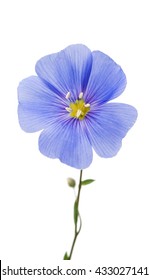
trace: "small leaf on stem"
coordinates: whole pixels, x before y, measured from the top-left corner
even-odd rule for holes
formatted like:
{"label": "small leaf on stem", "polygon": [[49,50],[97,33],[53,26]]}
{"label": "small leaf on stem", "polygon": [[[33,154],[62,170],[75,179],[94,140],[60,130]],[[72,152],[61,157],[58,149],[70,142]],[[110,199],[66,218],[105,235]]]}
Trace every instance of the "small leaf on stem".
{"label": "small leaf on stem", "polygon": [[88,179],[83,181],[82,180],[81,185],[86,185],[90,184],[96,180],[90,179]]}
{"label": "small leaf on stem", "polygon": [[76,200],[74,204],[74,220],[75,226],[77,224],[79,212],[78,211],[78,201]]}
{"label": "small leaf on stem", "polygon": [[67,251],[64,256],[63,260],[70,260],[69,255],[68,257]]}

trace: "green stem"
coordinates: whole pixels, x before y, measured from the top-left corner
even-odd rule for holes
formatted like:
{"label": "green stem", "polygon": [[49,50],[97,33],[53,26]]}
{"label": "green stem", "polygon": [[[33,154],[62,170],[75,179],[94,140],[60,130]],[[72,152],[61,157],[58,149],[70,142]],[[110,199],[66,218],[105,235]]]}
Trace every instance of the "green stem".
{"label": "green stem", "polygon": [[72,244],[72,245],[70,252],[69,259],[70,261],[73,253],[73,252],[76,241],[79,234],[82,226],[82,222],[81,217],[79,213],[79,204],[80,198],[81,188],[82,176],[83,170],[80,170],[80,175],[78,188],[78,192],[76,200],[76,202],[78,214],[79,219],[80,223],[79,230],[78,227],[78,218],[75,224],[74,237]]}

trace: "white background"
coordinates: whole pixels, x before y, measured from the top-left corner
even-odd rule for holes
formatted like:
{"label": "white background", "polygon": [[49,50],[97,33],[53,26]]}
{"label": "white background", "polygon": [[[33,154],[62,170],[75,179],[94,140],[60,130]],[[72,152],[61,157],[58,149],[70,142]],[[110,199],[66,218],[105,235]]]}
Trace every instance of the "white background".
{"label": "white background", "polygon": [[[138,120],[123,141],[123,146],[116,158],[108,159],[102,159],[95,155],[92,165],[84,171],[83,179],[92,178],[96,180],[94,184],[84,187],[81,194],[80,210],[83,222],[83,227],[75,248],[72,263],[77,266],[96,268],[100,265],[109,266],[149,266],[149,181],[148,177],[149,145],[149,135],[148,131],[149,109],[148,99],[149,91],[149,45],[148,41],[149,33],[149,18],[148,1],[142,0],[108,0],[99,1],[63,0],[18,0],[10,1],[1,1],[0,14],[0,57],[0,126],[1,130],[0,141],[0,256],[3,262],[12,266],[27,265],[31,267],[56,264],[64,264],[62,260],[65,250],[69,252],[73,236],[73,209],[74,195],[73,190],[67,187],[66,177],[74,177],[78,183],[79,171],[69,167],[56,160],[45,158],[38,150],[38,139],[39,133],[29,134],[23,132],[19,126],[17,116],[17,87],[20,80],[35,73],[34,67],[37,60],[44,55],[59,51],[69,45],[75,43],[82,43],[86,45],[92,50],[101,50],[113,58],[123,69],[126,74],[128,82],[126,90],[117,100],[135,106],[138,111]],[[90,279],[96,277],[92,275]]]}

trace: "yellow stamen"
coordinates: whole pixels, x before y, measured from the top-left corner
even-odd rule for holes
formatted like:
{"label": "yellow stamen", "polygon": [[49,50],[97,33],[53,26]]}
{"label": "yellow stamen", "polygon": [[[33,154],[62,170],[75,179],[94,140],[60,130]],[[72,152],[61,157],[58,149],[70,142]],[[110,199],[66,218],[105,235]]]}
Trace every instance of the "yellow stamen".
{"label": "yellow stamen", "polygon": [[81,100],[76,100],[76,102],[74,103],[71,102],[70,105],[71,113],[70,111],[70,116],[81,120],[84,119],[84,118],[86,115],[90,110],[90,105],[89,103],[87,104],[86,105],[83,99],[79,99]]}

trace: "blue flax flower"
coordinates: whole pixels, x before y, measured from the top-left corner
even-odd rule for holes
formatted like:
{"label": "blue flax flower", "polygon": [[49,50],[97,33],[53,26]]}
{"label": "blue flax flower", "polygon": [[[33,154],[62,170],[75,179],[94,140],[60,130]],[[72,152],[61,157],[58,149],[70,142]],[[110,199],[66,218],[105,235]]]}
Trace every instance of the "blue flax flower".
{"label": "blue flax flower", "polygon": [[108,158],[115,156],[121,147],[122,139],[134,123],[137,117],[137,112],[135,108],[129,105],[120,103],[109,102],[117,97],[124,91],[126,84],[126,77],[120,66],[115,63],[109,56],[99,51],[95,51],[91,52],[86,46],[79,44],[69,46],[60,52],[45,56],[38,61],[36,65],[36,72],[38,76],[32,76],[27,78],[20,82],[18,89],[18,98],[19,100],[18,113],[20,125],[23,130],[27,132],[34,132],[42,130],[39,139],[39,150],[46,156],[52,158],[59,158],[61,162],[76,168],[81,169],[87,168],[91,164],[93,155],[93,148],[100,157]]}

